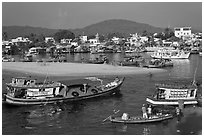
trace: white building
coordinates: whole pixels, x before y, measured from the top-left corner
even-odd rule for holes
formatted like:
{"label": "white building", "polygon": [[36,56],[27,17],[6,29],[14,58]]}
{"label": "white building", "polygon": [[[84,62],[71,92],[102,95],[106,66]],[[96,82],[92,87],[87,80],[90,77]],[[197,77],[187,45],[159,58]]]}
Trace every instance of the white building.
{"label": "white building", "polygon": [[70,44],[72,40],[73,39],[62,39],[61,38],[60,43],[65,44]]}
{"label": "white building", "polygon": [[119,44],[120,38],[116,37],[113,37],[112,40],[115,44]]}
{"label": "white building", "polygon": [[88,41],[88,37],[86,36],[80,36],[80,41],[81,39],[82,43],[84,43]]}
{"label": "white building", "polygon": [[95,39],[89,39],[88,41],[93,44],[100,43],[99,40],[99,34],[98,33],[94,36],[96,36]]}
{"label": "white building", "polygon": [[55,41],[53,37],[45,37],[45,41],[46,43],[50,42],[55,43]]}
{"label": "white building", "polygon": [[176,27],[175,29],[174,27],[174,32],[175,36],[180,38],[183,37],[187,37],[191,36],[191,27]]}
{"label": "white building", "polygon": [[22,37],[18,37],[14,39],[11,39],[11,42],[14,44],[20,42],[24,42],[24,43],[28,42],[32,42],[27,38]]}
{"label": "white building", "polygon": [[71,45],[77,47],[78,45],[78,43],[76,42],[71,42]]}
{"label": "white building", "polygon": [[140,41],[143,42],[147,42],[148,41],[148,37],[146,36],[140,36]]}

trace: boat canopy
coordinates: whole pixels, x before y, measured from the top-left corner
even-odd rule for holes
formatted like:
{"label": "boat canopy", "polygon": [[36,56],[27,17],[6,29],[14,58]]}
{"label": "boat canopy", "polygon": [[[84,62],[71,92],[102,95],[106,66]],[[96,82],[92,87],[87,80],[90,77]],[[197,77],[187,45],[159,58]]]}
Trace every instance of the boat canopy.
{"label": "boat canopy", "polygon": [[158,88],[165,88],[178,89],[186,89],[193,88],[193,89],[197,87],[194,85],[184,85],[178,84],[180,85],[176,84],[156,84],[154,85]]}
{"label": "boat canopy", "polygon": [[18,77],[16,78],[12,78],[12,82],[10,83],[6,83],[7,86],[15,88],[43,88],[47,87],[45,88],[52,87],[57,87],[61,86],[61,83],[57,82],[50,81],[38,82],[37,84],[36,79],[33,79],[25,77]]}
{"label": "boat canopy", "polygon": [[93,85],[99,84],[100,81],[94,81],[87,79],[75,79],[71,80],[67,80],[59,81],[61,83],[67,86],[76,85],[86,84]]}

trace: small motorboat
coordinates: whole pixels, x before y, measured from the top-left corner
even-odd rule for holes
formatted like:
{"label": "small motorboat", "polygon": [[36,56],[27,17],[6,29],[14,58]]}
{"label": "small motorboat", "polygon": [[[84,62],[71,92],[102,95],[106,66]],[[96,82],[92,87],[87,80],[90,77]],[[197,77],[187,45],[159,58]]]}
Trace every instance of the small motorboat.
{"label": "small motorboat", "polygon": [[166,120],[173,118],[173,115],[171,114],[164,114],[158,113],[157,115],[153,115],[148,118],[144,118],[141,116],[132,116],[126,119],[125,119],[122,117],[113,117],[115,116],[110,117],[110,121],[114,123],[119,123],[134,124],[138,124],[147,123],[158,122]]}

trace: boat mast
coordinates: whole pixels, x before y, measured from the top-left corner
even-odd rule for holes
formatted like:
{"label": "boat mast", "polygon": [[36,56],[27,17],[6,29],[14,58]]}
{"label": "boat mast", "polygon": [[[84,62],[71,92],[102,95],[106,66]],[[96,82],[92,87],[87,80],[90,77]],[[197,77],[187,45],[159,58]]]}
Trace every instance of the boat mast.
{"label": "boat mast", "polygon": [[197,60],[197,64],[194,74],[194,76],[192,85],[196,85],[195,81],[196,82],[195,80],[197,71],[198,66],[198,62]]}

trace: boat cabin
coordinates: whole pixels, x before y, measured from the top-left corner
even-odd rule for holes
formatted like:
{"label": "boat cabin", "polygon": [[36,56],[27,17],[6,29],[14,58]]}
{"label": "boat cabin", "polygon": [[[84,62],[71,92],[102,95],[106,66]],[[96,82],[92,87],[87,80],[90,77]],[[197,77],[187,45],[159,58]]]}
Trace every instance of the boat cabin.
{"label": "boat cabin", "polygon": [[170,86],[162,86],[164,87],[159,87],[157,88],[157,92],[155,96],[155,98],[159,99],[157,100],[162,99],[171,100],[186,99],[184,100],[189,99],[195,99],[197,90],[197,88],[186,88],[172,87],[172,85],[170,89]]}
{"label": "boat cabin", "polygon": [[34,80],[26,78],[27,77],[18,77],[16,78],[12,78],[12,83],[11,81],[12,84],[17,86],[30,85],[35,85],[36,81],[34,78]]}
{"label": "boat cabin", "polygon": [[8,95],[15,98],[21,98],[28,99],[30,98],[37,99],[49,97],[53,97],[58,95],[61,93],[59,93],[62,88],[62,87],[61,83],[49,81],[45,81],[37,84],[35,79],[31,79],[24,77],[19,77],[17,78],[12,78],[12,82],[11,83],[7,83],[7,91],[8,89],[7,95]]}

